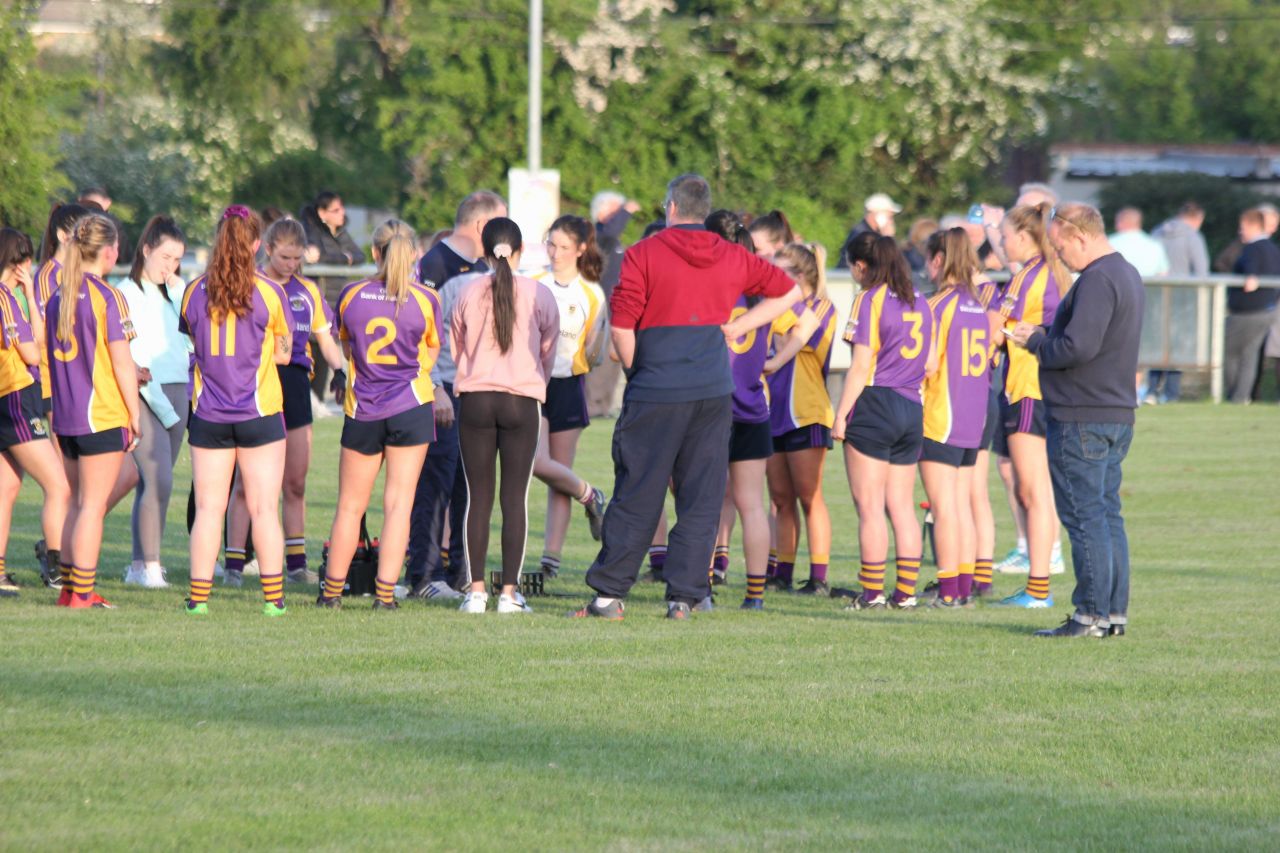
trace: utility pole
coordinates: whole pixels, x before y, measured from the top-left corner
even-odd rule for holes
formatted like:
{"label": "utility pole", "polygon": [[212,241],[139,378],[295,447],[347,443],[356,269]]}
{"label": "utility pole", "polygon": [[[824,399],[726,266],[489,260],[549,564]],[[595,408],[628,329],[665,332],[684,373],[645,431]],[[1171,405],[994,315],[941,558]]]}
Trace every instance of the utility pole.
{"label": "utility pole", "polygon": [[530,0],[529,14],[528,77],[528,169],[531,174],[536,175],[541,169],[542,68],[542,19],[543,7],[542,0]]}

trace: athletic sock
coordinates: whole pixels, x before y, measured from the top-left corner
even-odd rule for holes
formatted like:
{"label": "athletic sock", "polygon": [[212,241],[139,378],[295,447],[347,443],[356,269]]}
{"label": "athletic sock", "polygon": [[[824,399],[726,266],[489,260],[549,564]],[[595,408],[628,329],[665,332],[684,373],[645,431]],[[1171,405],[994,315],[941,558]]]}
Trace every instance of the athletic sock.
{"label": "athletic sock", "polygon": [[809,577],[810,581],[825,583],[827,580],[829,561],[829,555],[810,555],[810,573]]}
{"label": "athletic sock", "polygon": [[656,572],[661,572],[664,567],[667,554],[667,547],[664,545],[657,545],[648,548],[648,556],[650,569]]}
{"label": "athletic sock", "polygon": [[285,539],[286,569],[291,572],[299,570],[305,570],[307,566],[306,541],[304,536],[292,536]]}
{"label": "athletic sock", "polygon": [[594,489],[589,482],[583,480],[582,492],[577,496],[576,500],[584,506],[588,506],[594,501]]}
{"label": "athletic sock", "polygon": [[776,577],[785,584],[791,584],[793,580],[796,555],[794,554],[779,554],[778,561],[776,567]]}
{"label": "athletic sock", "polygon": [[94,591],[96,579],[96,567],[85,568],[73,567],[72,572],[72,593],[82,599],[87,600]]}
{"label": "athletic sock", "polygon": [[450,566],[450,556],[449,551],[446,549],[441,551],[441,564],[443,569],[448,569]]}
{"label": "athletic sock", "polygon": [[885,569],[885,561],[870,562],[862,561],[858,578],[863,591],[863,595],[868,601],[883,593]]}
{"label": "athletic sock", "polygon": [[1062,547],[1060,539],[1054,541],[1051,551],[1051,559],[1062,559]]}
{"label": "athletic sock", "polygon": [[346,577],[338,578],[326,573],[323,584],[323,597],[332,599],[341,597],[346,584]]}
{"label": "athletic sock", "polygon": [[242,572],[246,561],[246,552],[244,548],[224,548],[224,570]]}
{"label": "athletic sock", "polygon": [[723,574],[727,573],[730,563],[730,550],[727,545],[723,546],[718,545],[715,547],[712,567],[714,570]]}
{"label": "athletic sock", "polygon": [[553,572],[558,573],[561,564],[560,555],[558,554],[544,553],[541,558],[540,565],[544,568],[550,568]]}
{"label": "athletic sock", "polygon": [[190,589],[189,600],[194,604],[199,604],[207,602],[210,596],[213,586],[213,580],[200,580],[192,578],[190,582]]}
{"label": "athletic sock", "polygon": [[945,568],[939,567],[938,574],[939,589],[938,594],[941,599],[945,601],[953,601],[958,598],[959,576],[958,570],[954,568]]}
{"label": "athletic sock", "polygon": [[0,555],[0,575],[5,574],[7,570],[6,567],[5,557]]}
{"label": "athletic sock", "polygon": [[63,587],[69,590],[72,588],[72,576],[73,568],[70,564],[63,561],[59,557],[59,571]]}
{"label": "athletic sock", "polygon": [[991,589],[992,585],[993,563],[993,559],[989,557],[977,558],[974,569],[974,582],[978,591],[985,592]]}
{"label": "athletic sock", "polygon": [[914,596],[921,561],[921,557],[897,557],[896,562],[896,582],[894,596],[894,602],[900,603]]}
{"label": "athletic sock", "polygon": [[1027,538],[1018,538],[1017,543],[1017,552],[1024,556],[1028,556],[1029,554]]}
{"label": "athletic sock", "polygon": [[958,586],[957,594],[959,598],[964,599],[970,597],[973,591],[973,585],[975,574],[975,566],[971,563],[961,563],[959,567]]}
{"label": "athletic sock", "polygon": [[777,571],[778,555],[776,550],[770,549],[765,578],[770,579],[776,577]]}
{"label": "athletic sock", "polygon": [[1038,599],[1043,600],[1048,598],[1050,593],[1050,581],[1048,577],[1040,578],[1029,577],[1026,588],[1026,592],[1032,597]]}
{"label": "athletic sock", "polygon": [[747,587],[746,600],[763,600],[766,578],[763,576],[747,576]]}
{"label": "athletic sock", "polygon": [[282,605],[283,601],[283,573],[279,573],[274,575],[261,575],[260,580],[264,597],[267,602]]}
{"label": "athletic sock", "polygon": [[375,577],[375,592],[377,601],[387,605],[393,604],[394,599],[395,582],[387,583]]}

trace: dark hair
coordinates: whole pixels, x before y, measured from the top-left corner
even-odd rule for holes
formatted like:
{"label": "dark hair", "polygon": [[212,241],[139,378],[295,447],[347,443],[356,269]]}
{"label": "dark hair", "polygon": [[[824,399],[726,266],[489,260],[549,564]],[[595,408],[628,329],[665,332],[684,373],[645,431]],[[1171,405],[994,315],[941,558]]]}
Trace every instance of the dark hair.
{"label": "dark hair", "polygon": [[326,209],[331,206],[334,201],[341,198],[339,194],[330,190],[322,190],[314,197],[313,206],[317,212]]}
{"label": "dark hair", "polygon": [[209,317],[220,322],[230,315],[243,316],[251,310],[253,289],[256,275],[255,253],[253,244],[261,235],[261,221],[255,212],[238,204],[227,209],[217,227],[206,276]]}
{"label": "dark hair", "polygon": [[961,289],[976,300],[980,299],[973,279],[981,269],[978,258],[966,231],[958,226],[949,229],[936,231],[930,235],[926,243],[926,255],[929,260],[941,255],[944,260],[939,274],[938,284],[940,288],[954,286]]}
{"label": "dark hair", "polygon": [[876,236],[871,246],[867,280],[862,284],[866,290],[883,284],[887,285],[890,292],[904,302],[911,303],[914,299],[914,289],[911,278],[910,267],[893,237]]}
{"label": "dark hair", "polygon": [[74,324],[76,309],[85,276],[84,264],[96,261],[105,247],[116,245],[118,241],[118,231],[113,221],[103,213],[90,213],[77,221],[69,237],[69,247],[60,290],[60,303],[56,329],[57,339],[64,342],[71,340]]}
{"label": "dark hair", "polygon": [[765,232],[770,242],[777,243],[784,245],[796,242],[796,238],[785,214],[781,210],[775,209],[754,219],[749,227],[752,232]]}
{"label": "dark hair", "polygon": [[10,227],[0,228],[0,275],[12,267],[34,258],[34,248],[30,239],[25,233]]}
{"label": "dark hair", "polygon": [[93,211],[81,204],[72,202],[55,204],[51,210],[50,216],[41,242],[40,261],[42,263],[52,258],[61,246],[58,236],[58,230],[69,234],[78,220]]}
{"label": "dark hair", "polygon": [[585,218],[573,215],[563,215],[554,221],[548,230],[548,235],[553,232],[560,231],[566,234],[578,244],[584,247],[583,253],[577,258],[577,267],[580,274],[587,281],[599,283],[603,268],[603,261],[596,240],[595,227]]}
{"label": "dark hair", "polygon": [[280,208],[275,206],[265,206],[261,212],[261,216],[264,227],[268,227],[275,222],[290,216]]}
{"label": "dark hair", "polygon": [[688,173],[676,177],[667,186],[667,201],[675,204],[682,217],[688,221],[703,221],[711,212],[712,199],[710,186],[704,178],[696,174]]}
{"label": "dark hair", "polygon": [[[142,273],[145,263],[144,249],[153,251],[168,238],[186,246],[186,237],[171,217],[164,215],[155,215],[146,223],[135,251],[129,278],[142,288]],[[172,300],[166,288],[162,287],[161,292],[167,300]]]}
{"label": "dark hair", "polygon": [[705,228],[732,243],[736,243],[755,255],[755,245],[750,232],[739,214],[725,209],[720,209],[711,213],[704,222]]}
{"label": "dark hair", "polygon": [[1203,208],[1196,201],[1188,200],[1182,204],[1178,211],[1178,216],[1188,217],[1203,216],[1204,212]]}
{"label": "dark hair", "polygon": [[644,228],[641,239],[645,239],[658,233],[666,228],[666,224],[664,220],[656,220],[651,222]]}
{"label": "dark hair", "polygon": [[879,235],[871,231],[863,231],[851,237],[844,246],[844,253],[850,268],[859,260],[870,267],[873,260],[873,247]]}
{"label": "dark hair", "polygon": [[[522,236],[518,225],[508,217],[491,218],[482,230],[482,242],[484,254],[491,270],[491,290],[494,334],[500,350],[504,355],[511,349],[515,320],[514,280],[509,258],[522,250]],[[495,254],[501,246],[502,256]]]}
{"label": "dark hair", "polygon": [[466,196],[456,209],[454,227],[459,228],[483,216],[491,216],[507,204],[503,197],[494,192],[487,190],[477,190]]}

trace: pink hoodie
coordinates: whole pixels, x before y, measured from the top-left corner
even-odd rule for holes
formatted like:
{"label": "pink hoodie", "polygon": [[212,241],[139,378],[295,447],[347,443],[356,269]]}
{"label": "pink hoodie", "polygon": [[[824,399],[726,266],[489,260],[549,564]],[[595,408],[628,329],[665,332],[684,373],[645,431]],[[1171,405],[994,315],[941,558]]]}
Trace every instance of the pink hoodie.
{"label": "pink hoodie", "polygon": [[503,355],[494,336],[491,289],[492,275],[474,275],[469,281],[457,283],[458,295],[450,316],[450,346],[457,370],[454,386],[455,394],[485,391],[500,392],[533,398],[545,403],[546,386],[553,367],[559,330],[559,312],[554,296],[545,286],[530,278],[518,275],[514,276],[515,321],[511,348]]}

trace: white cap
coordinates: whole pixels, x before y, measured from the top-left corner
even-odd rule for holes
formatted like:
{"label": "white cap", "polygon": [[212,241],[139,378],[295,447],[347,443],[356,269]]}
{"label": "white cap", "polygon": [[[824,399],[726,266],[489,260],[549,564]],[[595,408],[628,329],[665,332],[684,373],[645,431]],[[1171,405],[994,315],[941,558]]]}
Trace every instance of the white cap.
{"label": "white cap", "polygon": [[867,198],[865,205],[865,209],[872,212],[877,211],[888,211],[896,214],[901,212],[902,208],[894,202],[887,194],[881,193],[876,193]]}

